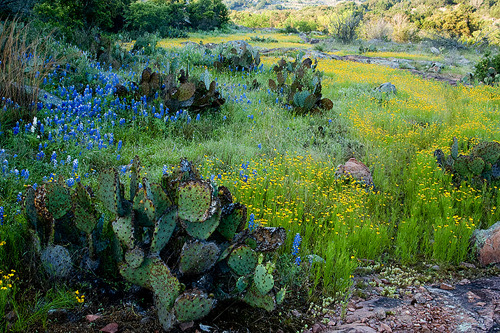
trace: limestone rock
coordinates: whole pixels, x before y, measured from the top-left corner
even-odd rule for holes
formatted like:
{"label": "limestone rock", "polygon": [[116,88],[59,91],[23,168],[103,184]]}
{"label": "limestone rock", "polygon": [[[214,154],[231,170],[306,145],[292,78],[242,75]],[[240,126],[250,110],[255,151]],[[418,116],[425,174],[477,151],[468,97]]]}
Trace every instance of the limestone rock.
{"label": "limestone rock", "polygon": [[353,177],[357,181],[363,182],[368,185],[373,185],[373,179],[370,171],[366,165],[358,161],[354,158],[350,158],[344,165],[339,165],[334,175],[338,178],[349,175]]}
{"label": "limestone rock", "polygon": [[396,86],[389,82],[387,82],[382,84],[375,90],[377,90],[384,93],[392,93],[396,94],[397,92]]}
{"label": "limestone rock", "polygon": [[478,260],[481,266],[486,266],[490,264],[500,263],[500,221],[485,230],[475,230],[471,237],[471,244],[473,244],[473,248],[475,249]]}

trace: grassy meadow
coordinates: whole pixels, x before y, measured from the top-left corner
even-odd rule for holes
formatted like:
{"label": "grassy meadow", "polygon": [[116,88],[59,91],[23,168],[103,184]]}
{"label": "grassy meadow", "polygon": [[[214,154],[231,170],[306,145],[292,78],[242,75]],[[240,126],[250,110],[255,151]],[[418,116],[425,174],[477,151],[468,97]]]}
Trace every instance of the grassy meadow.
{"label": "grassy meadow", "polygon": [[[282,57],[262,57],[262,66],[253,71],[218,71],[212,66],[217,56],[194,46],[181,47],[181,41],[212,43],[261,37],[278,41],[249,43],[266,48],[311,48],[296,35],[256,32],[224,35],[193,34],[187,39],[161,40],[152,55],[138,54],[125,66],[113,69],[107,64],[99,64],[76,47],[48,41],[47,52],[32,58],[52,55],[57,66],[35,77],[41,89],[66,101],[59,107],[38,106],[37,112],[9,118],[8,114],[15,106],[4,103],[0,125],[0,155],[3,169],[0,184],[1,228],[0,269],[4,275],[0,282],[0,309],[16,311],[18,320],[11,330],[20,330],[45,320],[48,307],[82,307],[81,293],[93,294],[83,286],[76,295],[74,284],[55,289],[27,249],[31,241],[22,204],[24,187],[62,176],[69,185],[78,182],[96,187],[99,171],[109,167],[119,169],[123,182],[128,180],[127,166],[135,155],[139,156],[149,179],[155,179],[172,169],[183,156],[196,163],[204,176],[229,188],[236,201],[245,204],[257,223],[266,226],[283,226],[287,231],[287,242],[278,252],[307,271],[314,290],[343,295],[348,292],[355,269],[363,259],[412,265],[422,262],[450,266],[475,260],[468,253],[469,237],[476,228],[486,228],[500,220],[500,198],[497,187],[477,189],[464,182],[457,189],[450,176],[439,168],[433,155],[434,150],[441,149],[447,154],[455,136],[460,144],[459,152],[465,154],[479,141],[500,141],[500,91],[497,85],[454,86],[424,79],[407,71],[370,64],[320,59],[317,70],[322,71],[323,96],[333,100],[333,108],[320,114],[300,116],[292,114],[283,104],[283,97],[269,90],[268,81],[276,78],[272,68]],[[190,75],[199,77],[207,70],[227,102],[218,110],[201,114],[165,110],[160,99],[124,101],[113,95],[116,83],[139,82],[141,71],[148,66],[160,72],[169,68],[189,68]],[[336,168],[353,156],[372,170],[375,188],[370,190],[360,184],[335,177]],[[390,82],[397,87],[397,94],[387,95],[374,89],[384,82]],[[447,56],[404,54],[405,59],[437,61]],[[297,234],[302,238],[298,253],[290,254]],[[404,57],[399,52],[373,53],[378,57]],[[254,79],[261,85],[256,90],[250,86]],[[294,60],[296,51],[284,56]]]}

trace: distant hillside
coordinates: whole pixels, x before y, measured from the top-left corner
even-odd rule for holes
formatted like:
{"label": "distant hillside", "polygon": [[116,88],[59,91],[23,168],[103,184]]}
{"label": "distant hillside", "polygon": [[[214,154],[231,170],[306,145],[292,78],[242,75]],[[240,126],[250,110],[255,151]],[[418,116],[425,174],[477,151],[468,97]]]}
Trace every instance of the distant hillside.
{"label": "distant hillside", "polygon": [[230,9],[239,11],[246,10],[281,9],[301,9],[305,7],[314,6],[334,6],[341,2],[360,2],[362,1],[348,0],[278,0],[223,0],[223,3]]}

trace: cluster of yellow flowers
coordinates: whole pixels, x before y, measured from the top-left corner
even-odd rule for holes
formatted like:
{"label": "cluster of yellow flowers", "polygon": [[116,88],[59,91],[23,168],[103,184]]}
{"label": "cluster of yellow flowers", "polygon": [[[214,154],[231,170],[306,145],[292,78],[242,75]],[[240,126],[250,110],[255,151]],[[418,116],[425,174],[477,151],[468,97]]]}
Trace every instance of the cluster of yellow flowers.
{"label": "cluster of yellow flowers", "polygon": [[75,292],[75,297],[78,303],[84,303],[85,301],[85,295],[81,294],[80,296],[80,293],[77,289]]}

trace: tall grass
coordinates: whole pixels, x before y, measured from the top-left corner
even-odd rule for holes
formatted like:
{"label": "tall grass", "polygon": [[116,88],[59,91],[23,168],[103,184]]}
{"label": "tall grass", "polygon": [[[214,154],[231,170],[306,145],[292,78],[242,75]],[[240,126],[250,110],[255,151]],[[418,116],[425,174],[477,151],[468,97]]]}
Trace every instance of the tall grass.
{"label": "tall grass", "polygon": [[0,95],[2,98],[0,105],[4,110],[0,114],[0,122],[3,125],[11,125],[18,120],[22,119],[26,121],[33,119],[37,111],[36,104],[38,98],[40,85],[50,69],[53,65],[53,61],[47,60],[47,50],[43,48],[45,42],[49,36],[32,36],[31,27],[17,20],[0,22]]}

